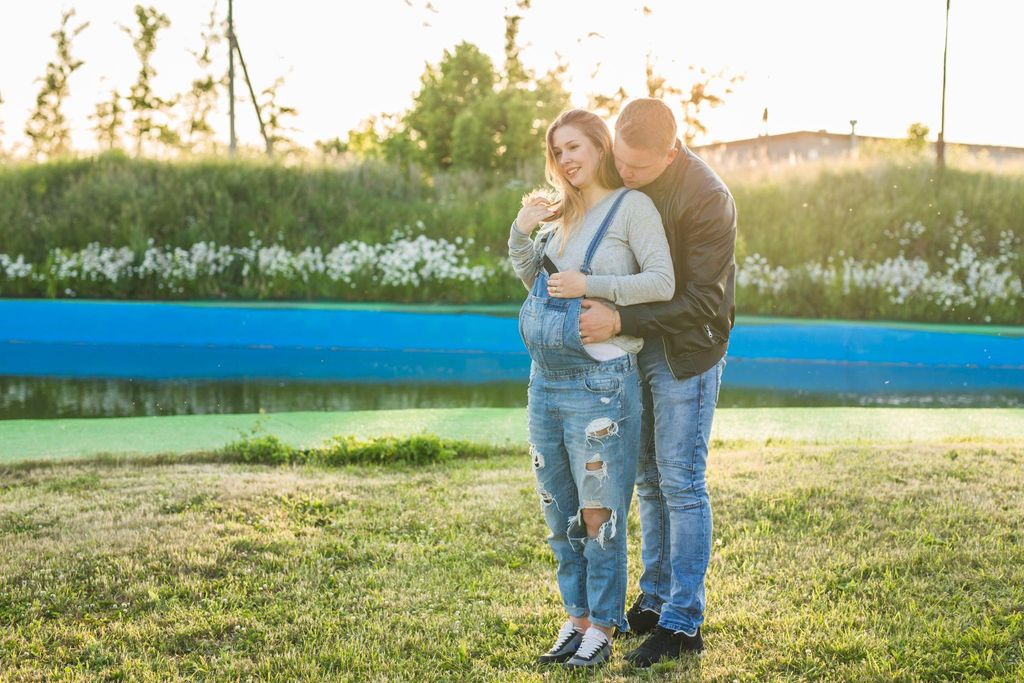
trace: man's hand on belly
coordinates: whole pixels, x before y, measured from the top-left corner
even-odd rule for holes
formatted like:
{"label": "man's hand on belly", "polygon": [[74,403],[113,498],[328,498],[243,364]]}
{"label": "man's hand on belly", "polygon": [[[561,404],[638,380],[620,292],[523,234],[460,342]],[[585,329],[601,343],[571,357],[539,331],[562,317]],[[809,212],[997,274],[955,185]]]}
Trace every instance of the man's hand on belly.
{"label": "man's hand on belly", "polygon": [[584,344],[597,343],[606,341],[621,331],[621,319],[617,311],[595,300],[586,299],[581,303],[582,309],[580,319],[580,335]]}

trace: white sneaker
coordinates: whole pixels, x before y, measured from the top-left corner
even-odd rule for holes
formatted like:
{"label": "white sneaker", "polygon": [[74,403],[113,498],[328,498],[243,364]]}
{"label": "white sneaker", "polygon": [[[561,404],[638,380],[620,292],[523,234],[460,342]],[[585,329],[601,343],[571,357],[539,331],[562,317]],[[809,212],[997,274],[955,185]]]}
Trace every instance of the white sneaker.
{"label": "white sneaker", "polygon": [[575,628],[571,620],[567,620],[560,629],[555,643],[549,651],[537,658],[538,664],[564,663],[574,656],[585,634]]}
{"label": "white sneaker", "polygon": [[578,648],[573,656],[565,663],[571,667],[595,667],[604,665],[611,657],[612,649],[610,639],[600,630],[592,626],[584,634]]}

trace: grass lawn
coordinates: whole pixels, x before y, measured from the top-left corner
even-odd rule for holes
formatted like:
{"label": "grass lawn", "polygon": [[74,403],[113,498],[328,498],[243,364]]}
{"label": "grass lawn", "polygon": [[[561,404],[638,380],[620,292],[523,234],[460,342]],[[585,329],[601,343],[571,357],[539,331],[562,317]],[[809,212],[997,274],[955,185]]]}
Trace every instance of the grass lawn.
{"label": "grass lawn", "polygon": [[[516,446],[515,454],[415,467],[276,467],[144,458],[114,461],[69,461],[0,467],[0,681],[171,680],[568,680],[564,671],[535,669],[531,659],[548,645],[562,618],[528,455]],[[719,443],[708,471],[715,513],[715,548],[708,579],[707,654],[702,658],[638,673],[626,668],[621,657],[637,640],[617,640],[614,662],[597,680],[1023,680],[1024,669],[1024,439],[995,441],[908,443]],[[630,566],[634,588],[640,561],[634,544]],[[636,512],[631,513],[629,533],[636,539]]]}

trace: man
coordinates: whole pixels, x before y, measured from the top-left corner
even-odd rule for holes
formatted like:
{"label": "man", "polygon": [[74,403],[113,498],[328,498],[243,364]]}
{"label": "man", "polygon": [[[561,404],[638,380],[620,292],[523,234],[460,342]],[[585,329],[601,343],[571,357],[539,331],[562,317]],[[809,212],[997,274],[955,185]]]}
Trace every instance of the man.
{"label": "man", "polygon": [[627,615],[631,630],[648,638],[626,658],[638,667],[647,667],[662,659],[704,650],[700,629],[704,619],[705,599],[704,581],[711,550],[712,518],[705,477],[709,438],[730,334],[734,322],[736,211],[734,200],[721,178],[676,138],[676,124],[670,109],[659,99],[637,99],[625,107],[617,120],[614,153],[617,167],[626,185],[650,196],[661,214],[673,259],[677,292],[670,301],[624,307],[614,310],[596,301],[585,301],[579,329],[584,343],[600,342],[619,332],[646,338],[638,360],[644,383],[644,432],[636,482],[641,526],[643,571],[640,581],[641,593]]}

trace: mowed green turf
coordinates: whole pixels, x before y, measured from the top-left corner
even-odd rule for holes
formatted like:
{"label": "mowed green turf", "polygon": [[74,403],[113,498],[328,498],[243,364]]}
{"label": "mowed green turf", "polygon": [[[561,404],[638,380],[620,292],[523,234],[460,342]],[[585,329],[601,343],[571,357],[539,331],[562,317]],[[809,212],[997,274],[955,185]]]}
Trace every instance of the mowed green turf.
{"label": "mowed green turf", "polygon": [[[388,435],[400,436],[428,432],[447,438],[499,444],[521,444],[527,441],[527,421],[524,409],[450,409],[428,410],[281,413],[261,415],[216,415],[128,418],[0,421],[0,463],[27,459],[81,457],[104,453],[123,454],[181,453],[218,448],[257,428],[297,447],[315,446],[338,434],[368,437]],[[720,441],[807,441],[824,443],[842,441],[932,441],[942,439],[1024,439],[1024,409],[777,408],[736,408],[717,410],[713,436]]]}
{"label": "mowed green turf", "polygon": [[[593,676],[538,670],[532,660],[550,644],[563,616],[527,449],[508,455],[419,466],[315,468],[162,461],[153,458],[25,464],[0,471],[0,680],[21,681],[565,681],[1024,681],[1024,441],[1008,442],[864,444],[724,444],[713,450],[708,472],[715,517],[714,549],[707,582],[706,656],[637,674],[621,658],[638,640],[618,638],[610,667]],[[635,593],[640,563],[637,543],[630,550],[630,599]],[[639,538],[635,509],[626,525],[632,540]]]}

